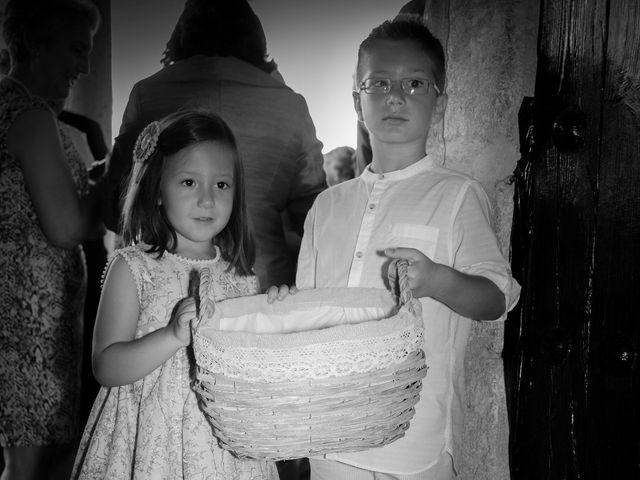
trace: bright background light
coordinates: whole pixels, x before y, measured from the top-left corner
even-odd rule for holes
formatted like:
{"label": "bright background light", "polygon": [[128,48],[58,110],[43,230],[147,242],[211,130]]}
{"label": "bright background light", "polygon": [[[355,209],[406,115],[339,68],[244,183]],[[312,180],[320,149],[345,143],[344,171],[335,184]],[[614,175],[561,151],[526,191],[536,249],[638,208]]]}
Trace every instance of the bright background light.
{"label": "bright background light", "polygon": [[[268,52],[278,65],[279,70],[290,87],[305,97],[325,153],[339,145],[356,146],[356,119],[351,98],[352,76],[359,44],[376,25],[396,15],[407,0],[252,0],[252,6],[262,21],[267,39]],[[174,0],[148,0],[132,2],[121,0],[112,0],[112,69],[113,103],[112,130],[114,138],[118,133],[129,93],[135,82],[152,74],[161,67],[160,58],[183,6],[183,2]]]}

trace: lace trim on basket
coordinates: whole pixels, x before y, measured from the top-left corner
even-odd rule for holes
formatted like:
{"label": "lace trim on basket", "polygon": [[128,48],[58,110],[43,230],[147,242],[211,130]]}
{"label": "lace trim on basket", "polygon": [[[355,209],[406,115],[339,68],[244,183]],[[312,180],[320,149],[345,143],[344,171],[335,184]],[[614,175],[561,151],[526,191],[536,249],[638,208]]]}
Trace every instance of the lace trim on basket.
{"label": "lace trim on basket", "polygon": [[388,335],[363,339],[354,339],[298,346],[293,348],[263,348],[231,346],[200,335],[195,335],[193,340],[197,366],[214,374],[221,374],[227,377],[266,383],[335,377],[342,377],[358,373],[365,373],[389,367],[400,363],[412,353],[422,348],[423,340],[423,327],[412,326]]}

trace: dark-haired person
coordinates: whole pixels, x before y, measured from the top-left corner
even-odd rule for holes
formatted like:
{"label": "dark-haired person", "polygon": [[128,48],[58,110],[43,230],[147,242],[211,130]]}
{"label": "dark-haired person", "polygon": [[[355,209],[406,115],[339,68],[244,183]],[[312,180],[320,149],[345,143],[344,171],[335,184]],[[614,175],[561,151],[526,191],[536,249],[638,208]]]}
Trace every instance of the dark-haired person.
{"label": "dark-haired person", "polygon": [[[192,388],[192,360],[188,349],[192,339],[190,324],[197,319],[196,299],[190,292],[190,278],[193,270],[204,276],[216,300],[255,294],[258,288],[251,268],[254,258],[254,245],[247,221],[242,163],[233,134],[220,116],[198,110],[188,110],[172,114],[159,121],[151,122],[141,133],[134,152],[134,165],[129,178],[123,213],[123,236],[126,247],[115,251],[107,267],[95,326],[92,363],[96,378],[102,386],[93,407],[80,445],[72,478],[76,480],[112,479],[185,479],[275,480],[278,475],[274,463],[238,458],[220,446]],[[275,293],[287,294],[289,289],[270,288],[271,301],[275,301]],[[203,292],[202,306],[210,300]]]}

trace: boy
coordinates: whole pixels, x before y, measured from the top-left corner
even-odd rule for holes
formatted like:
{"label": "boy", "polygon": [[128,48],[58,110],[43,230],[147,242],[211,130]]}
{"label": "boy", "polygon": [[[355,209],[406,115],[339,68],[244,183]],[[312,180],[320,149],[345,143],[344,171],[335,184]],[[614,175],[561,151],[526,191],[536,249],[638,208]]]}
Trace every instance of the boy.
{"label": "boy", "polygon": [[426,154],[426,141],[431,124],[441,120],[446,106],[444,53],[440,42],[432,36],[420,17],[402,15],[375,28],[360,46],[356,74],[357,89],[353,94],[356,112],[369,131],[373,156],[371,163],[359,177],[332,187],[318,196],[306,219],[297,273],[298,288],[343,287],[385,287],[386,271],[393,259],[406,258],[409,262],[408,274],[413,294],[422,302],[425,327],[424,351],[429,369],[415,414],[404,437],[386,446],[361,452],[331,455],[311,459],[311,480],[362,479],[436,480],[453,478],[462,427],[464,382],[463,359],[472,320],[503,320],[518,299],[519,286],[512,278],[507,261],[502,257],[490,223],[490,203],[478,183],[466,176],[438,166],[442,163]]}

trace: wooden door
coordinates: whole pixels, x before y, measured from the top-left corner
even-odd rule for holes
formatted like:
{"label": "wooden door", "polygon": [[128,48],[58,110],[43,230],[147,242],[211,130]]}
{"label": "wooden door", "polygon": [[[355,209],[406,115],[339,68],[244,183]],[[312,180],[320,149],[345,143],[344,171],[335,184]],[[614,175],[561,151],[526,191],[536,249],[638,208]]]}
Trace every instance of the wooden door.
{"label": "wooden door", "polygon": [[522,106],[520,124],[522,157],[515,172],[516,186],[512,242],[514,274],[524,287],[520,302],[507,321],[504,353],[510,424],[510,456],[512,479],[640,479],[640,368],[638,359],[640,322],[640,3],[636,0],[542,0],[541,7],[535,99],[526,99]]}

